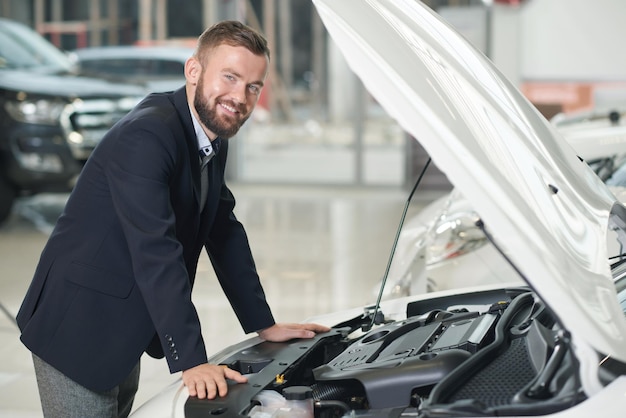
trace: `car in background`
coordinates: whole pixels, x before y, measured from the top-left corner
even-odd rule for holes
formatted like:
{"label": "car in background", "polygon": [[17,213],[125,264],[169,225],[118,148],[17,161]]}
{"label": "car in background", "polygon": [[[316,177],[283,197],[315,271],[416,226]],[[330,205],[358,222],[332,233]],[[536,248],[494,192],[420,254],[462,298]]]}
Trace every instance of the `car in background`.
{"label": "car in background", "polygon": [[585,156],[588,161],[601,159],[606,157],[606,151],[626,144],[626,109],[617,106],[609,108],[599,108],[569,113],[559,113],[552,118],[551,122],[568,141],[579,155]]}
{"label": "car in background", "polygon": [[313,0],[325,27],[350,66],[376,100],[407,134],[419,141],[434,162],[479,215],[481,230],[523,282],[511,286],[498,284],[460,288],[393,299],[376,304],[307,319],[332,328],[311,338],[275,343],[252,337],[210,356],[209,361],[248,375],[247,384],[230,384],[228,395],[209,400],[190,397],[179,380],[135,411],[133,418],[265,417],[300,416],[321,418],[376,417],[508,417],[585,418],[599,414],[606,418],[623,417],[626,404],[626,262],[608,259],[607,241],[614,239],[626,244],[626,207],[521,93],[471,44],[422,2],[411,0]]}
{"label": "car in background", "polygon": [[29,27],[11,20],[0,18],[0,224],[10,215],[14,201],[17,197],[45,192],[66,192],[70,190],[86,159],[108,129],[131,109],[147,93],[143,87],[135,84],[112,82],[101,78],[84,76],[76,68],[69,57]]}
{"label": "car in background", "polygon": [[590,164],[599,177],[605,180],[615,169],[615,164],[621,162],[617,157],[626,152],[626,110],[621,105],[609,108],[600,108],[570,113],[561,113],[554,116],[550,121],[567,140],[581,157]]}
{"label": "car in background", "polygon": [[[378,285],[373,290],[373,297],[391,298],[454,288],[460,285],[478,285],[492,283],[512,283],[520,280],[519,275],[502,259],[478,225],[480,217],[458,190],[453,189],[450,193],[440,197],[410,219],[402,230],[382,295]],[[551,123],[573,148],[576,152],[611,189],[616,195],[626,197],[623,190],[626,186],[626,179],[622,178],[626,159],[626,111],[617,109],[594,110],[553,116]],[[616,254],[620,249],[612,249]]]}
{"label": "car in background", "polygon": [[186,46],[152,46],[107,46],[76,49],[72,53],[83,72],[100,77],[104,77],[114,80],[125,81],[144,84],[149,92],[161,92],[175,90],[185,85],[184,66],[187,59],[193,55],[194,49]]}

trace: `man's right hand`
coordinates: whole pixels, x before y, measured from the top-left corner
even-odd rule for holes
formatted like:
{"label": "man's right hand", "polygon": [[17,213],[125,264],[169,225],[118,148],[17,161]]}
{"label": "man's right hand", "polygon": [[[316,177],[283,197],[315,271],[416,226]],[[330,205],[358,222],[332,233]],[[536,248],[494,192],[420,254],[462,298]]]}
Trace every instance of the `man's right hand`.
{"label": "man's right hand", "polygon": [[249,380],[238,372],[227,367],[211,364],[202,364],[183,371],[182,376],[183,382],[187,388],[190,396],[198,397],[200,399],[213,399],[218,395],[222,397],[226,396],[228,389],[226,379],[230,379],[238,383],[245,383]]}

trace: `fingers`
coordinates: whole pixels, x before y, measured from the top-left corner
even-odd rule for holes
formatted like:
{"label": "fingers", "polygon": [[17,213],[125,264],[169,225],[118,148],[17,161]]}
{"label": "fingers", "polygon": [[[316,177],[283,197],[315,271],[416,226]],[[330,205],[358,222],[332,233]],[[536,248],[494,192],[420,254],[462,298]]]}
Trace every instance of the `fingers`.
{"label": "fingers", "polygon": [[202,399],[214,399],[216,396],[225,397],[228,391],[228,385],[225,378],[233,380],[238,383],[244,383],[248,380],[239,373],[229,368],[216,365],[203,364],[193,368],[183,371],[182,378],[183,382],[187,388],[190,396]]}
{"label": "fingers", "polygon": [[198,381],[193,381],[187,384],[188,391],[190,396],[194,397],[198,397],[200,399],[215,399],[217,391],[216,386],[213,382],[208,382],[200,380]]}
{"label": "fingers", "polygon": [[190,396],[199,398],[200,399],[213,399],[217,396],[218,392],[220,396],[225,396],[227,392],[227,387],[225,387],[220,390],[219,386],[220,386],[219,382],[211,379],[203,379],[198,377],[191,379],[182,379],[187,388]]}
{"label": "fingers", "polygon": [[268,341],[281,342],[296,338],[306,338],[304,339],[313,338],[317,332],[326,332],[330,330],[328,327],[317,324],[303,323],[305,324],[297,323],[283,323],[279,324],[276,324],[259,332],[260,337]]}
{"label": "fingers", "polygon": [[224,368],[224,373],[225,377],[234,381],[238,383],[247,383],[248,381],[247,377],[246,377],[242,375],[238,372],[229,368],[225,367]]}
{"label": "fingers", "polygon": [[314,337],[316,333],[329,332],[330,328],[322,325],[311,323],[303,323],[301,324],[286,324],[285,326],[290,329],[299,332],[300,338],[310,338]]}
{"label": "fingers", "polygon": [[304,329],[293,328],[283,329],[282,339],[286,341],[287,340],[298,338],[304,339],[308,339],[312,338],[316,335],[315,332]]}
{"label": "fingers", "polygon": [[316,333],[328,332],[332,328],[318,324],[312,323],[307,323],[305,324],[301,324],[303,325],[305,329],[312,331]]}

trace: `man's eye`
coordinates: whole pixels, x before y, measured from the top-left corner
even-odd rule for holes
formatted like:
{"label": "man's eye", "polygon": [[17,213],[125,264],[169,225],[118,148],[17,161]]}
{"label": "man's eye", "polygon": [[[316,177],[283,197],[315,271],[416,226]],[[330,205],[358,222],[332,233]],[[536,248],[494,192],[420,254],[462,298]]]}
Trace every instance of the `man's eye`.
{"label": "man's eye", "polygon": [[258,94],[260,91],[260,87],[256,85],[250,85],[249,88],[250,92],[254,94]]}

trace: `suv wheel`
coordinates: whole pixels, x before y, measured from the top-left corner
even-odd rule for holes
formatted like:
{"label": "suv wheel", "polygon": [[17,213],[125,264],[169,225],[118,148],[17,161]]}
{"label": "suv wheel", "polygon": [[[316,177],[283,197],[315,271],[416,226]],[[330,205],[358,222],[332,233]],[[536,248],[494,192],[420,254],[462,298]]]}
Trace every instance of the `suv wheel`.
{"label": "suv wheel", "polygon": [[0,224],[4,223],[11,213],[12,209],[16,196],[16,191],[14,187],[10,184],[4,176],[0,175]]}

